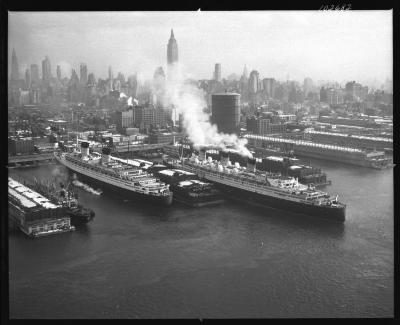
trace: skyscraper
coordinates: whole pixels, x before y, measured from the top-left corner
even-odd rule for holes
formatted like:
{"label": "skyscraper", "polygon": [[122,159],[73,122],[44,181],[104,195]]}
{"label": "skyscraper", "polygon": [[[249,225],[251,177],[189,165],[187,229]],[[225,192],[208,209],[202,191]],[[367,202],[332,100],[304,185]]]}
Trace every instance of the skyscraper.
{"label": "skyscraper", "polygon": [[61,80],[61,69],[60,65],[57,65],[57,71],[56,69],[57,76],[57,78],[60,82]]}
{"label": "skyscraper", "polygon": [[178,47],[176,39],[174,37],[173,29],[171,29],[171,34],[167,47],[167,62],[169,66],[172,65],[174,65],[178,63]]}
{"label": "skyscraper", "polygon": [[259,74],[256,70],[252,70],[254,71],[251,71],[249,79],[249,89],[251,94],[256,94],[259,90]]}
{"label": "skyscraper", "polygon": [[244,67],[243,74],[242,75],[243,79],[247,79],[248,77],[248,73],[246,65]]}
{"label": "skyscraper", "polygon": [[138,96],[137,95],[137,89],[138,87],[137,78],[136,74],[128,77],[128,95],[134,97]]}
{"label": "skyscraper", "polygon": [[220,63],[216,63],[215,65],[214,78],[215,81],[220,82],[221,80],[221,65]]}
{"label": "skyscraper", "polygon": [[274,78],[264,78],[263,81],[263,90],[266,95],[270,98],[274,98],[275,96],[275,94],[276,82]]}
{"label": "skyscraper", "polygon": [[155,72],[153,77],[152,98],[153,105],[155,105],[159,107],[163,105],[163,98],[165,90],[165,79],[166,79],[164,71],[162,67],[158,67]]}
{"label": "skyscraper", "polygon": [[108,77],[109,89],[112,90],[113,88],[113,73],[112,68],[110,65],[108,71],[108,75],[109,79]]}
{"label": "skyscraper", "polygon": [[85,86],[86,86],[88,79],[88,74],[87,67],[85,63],[81,63],[80,66],[80,83]]}
{"label": "skyscraper", "polygon": [[50,82],[51,76],[51,66],[50,61],[47,55],[44,60],[42,62],[42,76],[43,82],[48,84]]}
{"label": "skyscraper", "polygon": [[30,68],[31,70],[31,83],[33,83],[37,84],[39,81],[39,68],[37,64],[31,64]]}
{"label": "skyscraper", "polygon": [[19,78],[19,72],[18,61],[16,56],[15,49],[13,49],[12,53],[11,70],[11,74],[10,79],[13,80],[18,80]]}
{"label": "skyscraper", "polygon": [[311,78],[307,77],[304,80],[303,87],[304,95],[307,99],[308,94],[311,92],[312,92],[314,85],[313,87],[313,82]]}
{"label": "skyscraper", "polygon": [[31,85],[31,78],[30,69],[26,69],[25,74],[25,83],[26,89],[29,89]]}

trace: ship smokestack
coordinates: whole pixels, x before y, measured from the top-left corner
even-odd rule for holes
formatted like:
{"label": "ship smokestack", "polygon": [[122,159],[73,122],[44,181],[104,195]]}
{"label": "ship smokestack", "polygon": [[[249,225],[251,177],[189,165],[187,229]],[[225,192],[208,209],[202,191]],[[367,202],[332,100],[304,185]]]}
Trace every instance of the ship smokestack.
{"label": "ship smokestack", "polygon": [[109,163],[110,159],[110,157],[111,149],[107,147],[103,147],[105,148],[102,148],[102,163],[105,164]]}
{"label": "ship smokestack", "polygon": [[201,150],[200,148],[199,155],[199,160],[201,161],[205,161],[206,159],[206,151],[203,147]]}
{"label": "ship smokestack", "polygon": [[84,157],[88,156],[89,152],[89,143],[87,142],[81,142],[81,151],[82,157]]}
{"label": "ship smokestack", "polygon": [[248,158],[247,163],[247,171],[255,172],[256,170],[256,159],[254,158]]}
{"label": "ship smokestack", "polygon": [[229,155],[228,152],[224,151],[221,151],[221,157],[220,161],[222,165],[222,166],[226,167],[228,164],[229,159]]}

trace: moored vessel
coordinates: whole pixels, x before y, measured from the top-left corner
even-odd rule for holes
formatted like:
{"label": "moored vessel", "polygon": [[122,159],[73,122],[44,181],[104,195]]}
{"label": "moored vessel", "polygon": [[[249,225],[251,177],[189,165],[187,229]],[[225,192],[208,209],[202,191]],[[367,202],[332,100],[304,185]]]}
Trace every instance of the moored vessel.
{"label": "moored vessel", "polygon": [[60,189],[57,189],[54,183],[40,181],[35,178],[34,183],[32,187],[34,189],[39,193],[46,196],[54,203],[62,206],[67,208],[67,214],[71,220],[71,224],[75,226],[79,226],[87,223],[93,220],[95,216],[95,212],[91,209],[83,207],[78,201],[77,194],[73,192],[70,188],[70,183],[66,186],[62,183],[60,183]]}
{"label": "moored vessel", "polygon": [[192,207],[200,207],[214,205],[221,203],[224,201],[220,192],[213,183],[203,181],[199,180],[196,174],[186,171],[178,169],[169,169],[165,166],[161,165],[155,165],[150,168],[156,176],[170,185],[170,187],[174,194],[174,200]]}
{"label": "moored vessel", "polygon": [[153,202],[165,205],[171,205],[173,195],[169,188],[169,185],[162,182],[151,174],[146,172],[141,169],[128,164],[121,161],[117,161],[110,158],[111,149],[107,147],[102,148],[102,155],[89,153],[89,144],[86,142],[81,142],[81,151],[76,150],[72,152],[67,152],[57,151],[54,153],[56,160],[72,171],[92,181],[96,181],[113,190],[117,190],[119,194],[124,194],[136,199]]}
{"label": "moored vessel", "polygon": [[206,160],[206,152],[203,148],[198,156],[194,155],[190,158],[174,159],[166,159],[165,162],[170,167],[192,172],[198,175],[200,179],[205,179],[218,185],[226,196],[242,201],[284,210],[288,210],[300,214],[341,222],[345,222],[345,215],[346,205],[338,201],[338,196],[332,197],[325,192],[317,190],[311,185],[306,186],[298,182],[296,178],[282,175],[278,173],[261,172],[255,169],[255,159],[251,158],[248,159],[247,167],[242,167],[239,163],[231,164],[227,153],[223,153],[221,161],[215,161],[210,157]]}

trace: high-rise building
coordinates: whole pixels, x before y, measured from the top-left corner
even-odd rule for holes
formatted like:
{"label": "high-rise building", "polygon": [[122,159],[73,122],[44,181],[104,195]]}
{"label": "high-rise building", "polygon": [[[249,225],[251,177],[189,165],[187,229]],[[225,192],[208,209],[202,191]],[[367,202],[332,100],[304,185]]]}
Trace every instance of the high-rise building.
{"label": "high-rise building", "polygon": [[80,100],[79,83],[79,78],[75,70],[73,68],[72,72],[68,87],[68,96],[69,100],[73,102],[77,102]]}
{"label": "high-rise building", "polygon": [[320,102],[325,102],[326,104],[328,100],[327,93],[327,89],[324,87],[323,86],[320,90]]}
{"label": "high-rise building", "polygon": [[220,63],[216,63],[215,65],[214,78],[215,81],[220,82],[221,80],[221,65]]}
{"label": "high-rise building", "polygon": [[30,68],[31,70],[31,82],[37,84],[39,81],[40,80],[39,75],[39,68],[37,64],[31,64]]}
{"label": "high-rise building", "polygon": [[113,67],[109,66],[108,73],[108,77],[109,89],[112,90],[113,88],[113,73],[112,68]]}
{"label": "high-rise building", "polygon": [[169,41],[167,47],[167,61],[168,65],[178,64],[178,47],[176,39],[174,37],[173,29],[171,29],[171,33]]}
{"label": "high-rise building", "polygon": [[14,48],[12,52],[11,69],[11,74],[10,79],[13,80],[18,80],[19,78],[19,69],[18,62],[15,50]]}
{"label": "high-rise building", "polygon": [[240,94],[235,93],[231,93],[225,92],[225,93],[212,94],[212,111],[211,122],[217,126],[219,132],[227,133],[230,134],[234,133],[239,135],[240,129]]}
{"label": "high-rise building", "polygon": [[266,95],[271,98],[274,98],[275,96],[276,82],[274,78],[264,78],[263,81],[263,90]]}
{"label": "high-rise building", "polygon": [[242,77],[246,79],[248,78],[248,73],[246,65],[245,64],[243,72]]}
{"label": "high-rise building", "polygon": [[61,69],[60,65],[57,65],[57,70],[56,71],[57,75],[57,79],[60,81],[61,81],[61,77],[62,79],[61,74]]}
{"label": "high-rise building", "polygon": [[331,105],[335,105],[342,104],[344,101],[344,90],[341,88],[330,88],[328,89],[327,90],[327,103]]}
{"label": "high-rise building", "polygon": [[44,60],[42,62],[42,77],[43,81],[45,84],[49,84],[51,79],[51,67],[50,60],[48,56],[46,56]]}
{"label": "high-rise building", "polygon": [[258,93],[259,89],[259,74],[256,70],[252,70],[254,71],[251,71],[249,79],[249,90],[251,94],[255,94]]}
{"label": "high-rise building", "polygon": [[25,74],[25,83],[26,89],[29,89],[31,85],[31,78],[30,69],[26,69]]}
{"label": "high-rise building", "polygon": [[304,80],[303,86],[304,96],[306,98],[307,98],[309,93],[312,92],[314,86],[313,83],[312,79],[308,77],[307,76]]}
{"label": "high-rise building", "polygon": [[90,73],[88,76],[88,80],[87,84],[90,86],[94,86],[96,83],[95,77],[93,73]]}
{"label": "high-rise building", "polygon": [[345,87],[346,93],[346,100],[352,102],[360,102],[365,100],[368,94],[368,88],[367,86],[363,87],[361,84],[357,83],[354,81],[346,83]]}
{"label": "high-rise building", "polygon": [[80,81],[81,85],[85,86],[87,85],[88,77],[87,65],[85,63],[81,63],[80,66]]}
{"label": "high-rise building", "polygon": [[137,76],[136,75],[132,75],[128,77],[128,95],[134,97],[134,98],[137,97],[138,84],[137,80]]}
{"label": "high-rise building", "polygon": [[119,72],[118,71],[117,78],[119,81],[120,79],[121,84],[125,83],[125,77],[123,73]]}

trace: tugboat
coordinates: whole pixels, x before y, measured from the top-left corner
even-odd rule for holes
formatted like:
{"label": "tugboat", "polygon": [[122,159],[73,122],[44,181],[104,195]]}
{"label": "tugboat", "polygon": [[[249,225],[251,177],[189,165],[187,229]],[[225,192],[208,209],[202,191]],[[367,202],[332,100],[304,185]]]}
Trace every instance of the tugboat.
{"label": "tugboat", "polygon": [[95,216],[95,213],[92,209],[86,208],[79,204],[78,199],[76,193],[69,189],[70,183],[65,187],[63,183],[59,183],[61,189],[57,190],[54,184],[49,182],[46,183],[42,181],[40,183],[35,177],[33,188],[39,193],[47,196],[50,200],[56,204],[60,205],[67,208],[67,215],[70,217],[72,225],[77,226],[85,224],[93,220]]}

